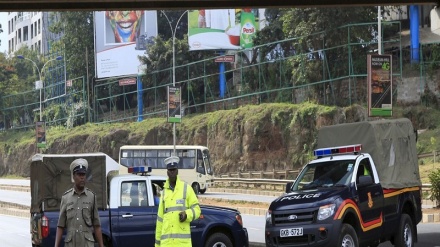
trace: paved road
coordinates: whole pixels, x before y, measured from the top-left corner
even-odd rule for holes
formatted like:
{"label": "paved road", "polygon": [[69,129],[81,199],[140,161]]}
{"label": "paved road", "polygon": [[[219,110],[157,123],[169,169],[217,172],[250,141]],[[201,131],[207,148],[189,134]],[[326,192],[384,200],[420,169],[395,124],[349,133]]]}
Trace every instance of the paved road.
{"label": "paved road", "polygon": [[272,196],[251,195],[243,194],[230,193],[218,192],[206,192],[205,194],[201,195],[198,196],[201,197],[207,197],[211,198],[224,199],[242,201],[249,201],[258,202],[269,203],[278,197]]}

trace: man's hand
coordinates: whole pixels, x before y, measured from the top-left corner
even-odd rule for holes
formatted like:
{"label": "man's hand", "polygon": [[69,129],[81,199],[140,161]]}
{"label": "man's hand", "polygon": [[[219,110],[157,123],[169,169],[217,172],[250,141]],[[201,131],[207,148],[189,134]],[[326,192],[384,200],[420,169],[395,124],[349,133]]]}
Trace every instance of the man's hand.
{"label": "man's hand", "polygon": [[186,212],[185,211],[181,211],[179,214],[179,220],[180,222],[184,222],[187,218]]}

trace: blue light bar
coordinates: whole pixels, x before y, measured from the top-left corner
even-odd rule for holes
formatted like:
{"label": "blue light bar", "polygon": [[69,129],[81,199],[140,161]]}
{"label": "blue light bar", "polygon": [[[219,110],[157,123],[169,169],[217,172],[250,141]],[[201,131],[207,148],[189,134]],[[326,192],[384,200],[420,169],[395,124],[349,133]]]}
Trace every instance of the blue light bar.
{"label": "blue light bar", "polygon": [[335,147],[323,148],[314,150],[314,156],[317,157],[327,156],[335,154],[344,154],[360,152],[362,148],[362,145],[360,144],[355,144],[357,145],[352,145]]}
{"label": "blue light bar", "polygon": [[129,173],[147,173],[152,171],[152,169],[149,165],[148,167],[146,166],[141,166],[137,167],[129,167],[128,170]]}

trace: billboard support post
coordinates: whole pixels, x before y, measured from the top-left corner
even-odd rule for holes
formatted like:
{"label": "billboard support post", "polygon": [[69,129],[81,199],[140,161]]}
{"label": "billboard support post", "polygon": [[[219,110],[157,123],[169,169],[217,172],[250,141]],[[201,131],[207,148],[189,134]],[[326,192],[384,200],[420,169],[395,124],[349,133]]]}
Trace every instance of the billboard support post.
{"label": "billboard support post", "polygon": [[[162,9],[161,11],[163,15],[164,15],[167,20],[171,30],[172,34],[172,52],[173,58],[172,65],[173,83],[173,87],[175,87],[175,42],[175,38],[177,27],[179,23],[182,18],[188,11],[187,9],[185,12],[184,11],[177,21],[175,26],[173,30],[173,28],[170,20],[166,14]],[[173,144],[174,148],[173,151],[173,155],[176,156],[176,125],[173,121]]]}
{"label": "billboard support post", "polygon": [[[220,98],[222,98],[223,99],[225,95],[226,82],[225,75],[225,63],[223,62],[222,61],[219,65],[219,74],[220,86],[219,84],[220,90]],[[225,52],[221,50],[220,55],[223,56]]]}

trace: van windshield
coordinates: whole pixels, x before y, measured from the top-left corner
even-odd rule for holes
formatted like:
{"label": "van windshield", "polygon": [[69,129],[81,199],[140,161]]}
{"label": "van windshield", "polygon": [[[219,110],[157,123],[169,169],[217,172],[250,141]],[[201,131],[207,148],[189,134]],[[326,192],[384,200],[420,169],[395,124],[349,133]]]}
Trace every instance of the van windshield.
{"label": "van windshield", "polygon": [[298,190],[302,190],[315,189],[319,187],[347,186],[348,186],[351,180],[355,162],[355,160],[341,160],[339,161],[331,161],[309,164],[302,170],[292,187],[292,191]]}

